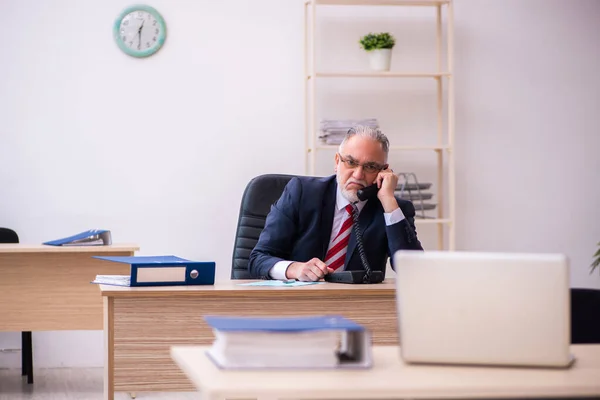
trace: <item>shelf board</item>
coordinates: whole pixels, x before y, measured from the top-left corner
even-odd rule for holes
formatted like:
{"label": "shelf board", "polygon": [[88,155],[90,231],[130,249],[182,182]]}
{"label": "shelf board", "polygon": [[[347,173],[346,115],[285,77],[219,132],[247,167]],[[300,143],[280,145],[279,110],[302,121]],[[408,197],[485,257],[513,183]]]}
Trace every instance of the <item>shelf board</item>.
{"label": "shelf board", "polygon": [[[451,0],[314,0],[315,5],[337,5],[366,6],[438,6],[448,4]],[[307,1],[306,4],[311,4],[311,1]]]}
{"label": "shelf board", "polygon": [[[415,221],[416,224],[448,224],[452,221],[449,219],[424,219],[415,217],[414,221]],[[421,212],[417,211],[417,215]]]}
{"label": "shelf board", "polygon": [[[431,150],[435,151],[442,150],[447,150],[451,147],[447,146],[438,146],[434,145],[428,146],[408,146],[396,145],[392,145],[388,148],[391,150]],[[339,148],[339,145],[318,145],[314,148],[318,150],[321,149],[330,149],[334,150]]]}
{"label": "shelf board", "polygon": [[[379,71],[348,71],[346,72],[317,72],[315,77],[333,78],[337,77],[338,78],[433,78],[448,77],[452,75],[448,72],[441,72],[437,73],[425,72],[407,72]],[[313,76],[308,74],[307,78],[309,79]]]}

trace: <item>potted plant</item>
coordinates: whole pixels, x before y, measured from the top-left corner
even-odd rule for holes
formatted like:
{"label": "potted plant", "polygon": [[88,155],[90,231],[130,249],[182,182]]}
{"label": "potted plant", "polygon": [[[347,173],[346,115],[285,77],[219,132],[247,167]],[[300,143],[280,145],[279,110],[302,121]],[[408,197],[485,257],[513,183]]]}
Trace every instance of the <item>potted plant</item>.
{"label": "potted plant", "polygon": [[387,71],[390,69],[391,61],[391,51],[395,44],[395,38],[390,34],[386,32],[381,33],[370,33],[362,37],[359,42],[368,55],[370,66],[373,70],[380,71]]}
{"label": "potted plant", "polygon": [[600,272],[600,241],[598,244],[599,248],[598,249],[594,255],[594,260],[592,264],[591,265],[591,272],[592,272],[597,268],[598,268]]}

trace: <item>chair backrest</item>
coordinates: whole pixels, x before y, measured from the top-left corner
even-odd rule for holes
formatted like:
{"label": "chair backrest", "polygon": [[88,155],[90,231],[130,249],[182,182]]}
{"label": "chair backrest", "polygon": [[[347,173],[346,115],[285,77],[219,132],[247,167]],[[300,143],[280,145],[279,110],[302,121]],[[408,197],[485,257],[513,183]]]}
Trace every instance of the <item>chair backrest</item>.
{"label": "chair backrest", "polygon": [[17,234],[14,230],[7,228],[1,228],[0,226],[0,243],[19,243],[19,238]]}
{"label": "chair backrest", "polygon": [[296,176],[292,175],[267,174],[253,178],[248,184],[243,194],[240,208],[233,253],[232,262],[231,279],[252,279],[247,268],[250,253],[258,241],[260,235],[264,227],[266,219],[271,207],[279,198],[288,182]]}

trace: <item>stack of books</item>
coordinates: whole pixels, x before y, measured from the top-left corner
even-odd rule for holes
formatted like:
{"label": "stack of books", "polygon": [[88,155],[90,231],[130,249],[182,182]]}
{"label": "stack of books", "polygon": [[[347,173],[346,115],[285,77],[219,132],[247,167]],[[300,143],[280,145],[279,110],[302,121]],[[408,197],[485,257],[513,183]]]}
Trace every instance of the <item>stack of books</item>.
{"label": "stack of books", "polygon": [[207,354],[217,366],[227,369],[262,368],[316,368],[365,367],[371,366],[371,350],[370,335],[364,327],[340,316],[324,316],[289,318],[265,318],[208,316],[204,319],[213,329],[215,340]]}

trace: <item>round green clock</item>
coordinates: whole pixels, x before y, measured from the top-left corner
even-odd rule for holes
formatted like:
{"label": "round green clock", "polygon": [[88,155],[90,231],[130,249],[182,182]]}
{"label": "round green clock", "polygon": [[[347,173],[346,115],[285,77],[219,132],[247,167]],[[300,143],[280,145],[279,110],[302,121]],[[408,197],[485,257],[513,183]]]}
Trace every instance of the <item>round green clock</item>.
{"label": "round green clock", "polygon": [[154,8],[144,5],[136,5],[127,8],[118,16],[114,24],[113,31],[114,37],[120,49],[127,54],[134,57],[147,57],[157,52],[163,46],[166,36],[166,25],[163,18]]}

